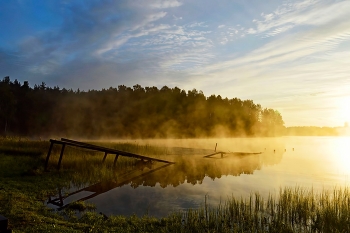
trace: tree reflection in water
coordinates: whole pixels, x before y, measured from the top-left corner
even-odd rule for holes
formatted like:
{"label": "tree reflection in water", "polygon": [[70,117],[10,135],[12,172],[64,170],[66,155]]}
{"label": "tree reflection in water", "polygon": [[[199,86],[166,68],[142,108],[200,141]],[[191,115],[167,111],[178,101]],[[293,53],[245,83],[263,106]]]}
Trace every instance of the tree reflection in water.
{"label": "tree reflection in water", "polygon": [[[159,162],[149,162],[135,159],[134,163],[118,167],[114,171],[114,178],[109,180],[103,180],[87,187],[74,190],[70,189],[67,195],[63,196],[64,191],[60,189],[58,196],[48,198],[48,203],[58,206],[60,210],[70,203],[75,195],[80,197],[74,200],[85,201],[102,194],[121,186],[129,185],[135,189],[140,186],[145,186],[154,187],[158,184],[163,188],[169,186],[176,187],[182,184],[187,183],[194,185],[201,185],[205,177],[209,177],[213,180],[226,176],[238,176],[242,174],[253,174],[254,170],[259,170],[264,166],[277,164],[281,161],[283,153],[282,147],[275,151],[256,153],[241,153],[243,152],[227,153],[221,158],[220,154],[209,157],[213,159],[203,158],[203,153],[212,153],[212,151],[192,148],[172,148],[176,153],[162,157],[162,159],[170,160],[175,162],[175,164],[166,164]],[[86,193],[82,198],[78,193]]]}

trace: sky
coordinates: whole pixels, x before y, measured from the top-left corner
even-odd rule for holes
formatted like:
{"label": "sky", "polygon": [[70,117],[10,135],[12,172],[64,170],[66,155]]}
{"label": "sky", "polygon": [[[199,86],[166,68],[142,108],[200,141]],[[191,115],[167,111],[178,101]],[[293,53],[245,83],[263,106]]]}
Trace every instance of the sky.
{"label": "sky", "polygon": [[166,1],[156,0],[95,0],[56,1],[46,0],[1,0],[0,17],[0,77],[10,76],[11,80],[28,81],[31,86],[45,82],[47,86],[83,90],[108,88],[120,85],[132,86],[138,83],[142,86],[171,87],[178,87],[187,91],[193,89],[202,90],[205,96],[216,95],[226,98],[250,99],[264,108],[273,108],[281,113],[286,126],[341,126],[350,121],[350,0],[302,0],[298,1],[262,0],[170,0]]}

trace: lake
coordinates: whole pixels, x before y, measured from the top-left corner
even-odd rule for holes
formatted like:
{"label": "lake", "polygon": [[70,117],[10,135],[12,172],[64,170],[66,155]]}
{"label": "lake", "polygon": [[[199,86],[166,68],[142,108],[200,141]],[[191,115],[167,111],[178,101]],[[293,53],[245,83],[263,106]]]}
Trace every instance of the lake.
{"label": "lake", "polygon": [[[281,187],[300,187],[313,188],[315,192],[336,187],[350,186],[350,137],[282,137],[278,138],[241,138],[207,139],[140,140],[124,141],[133,143],[168,147],[166,154],[160,158],[175,162],[175,164],[169,165],[157,162],[152,164],[144,163],[124,171],[119,171],[117,180],[112,181],[102,181],[89,187],[61,190],[61,193],[76,193],[64,199],[65,204],[77,200],[82,199],[95,204],[98,211],[108,215],[114,214],[129,215],[135,214],[139,216],[147,214],[162,218],[173,211],[180,211],[203,206],[206,198],[210,206],[217,206],[231,196],[247,198],[252,193],[259,192],[264,198],[270,194],[278,196]],[[215,147],[217,151],[227,152],[222,158],[220,154],[204,158],[204,156],[214,153]],[[50,207],[56,207],[50,203]]]}

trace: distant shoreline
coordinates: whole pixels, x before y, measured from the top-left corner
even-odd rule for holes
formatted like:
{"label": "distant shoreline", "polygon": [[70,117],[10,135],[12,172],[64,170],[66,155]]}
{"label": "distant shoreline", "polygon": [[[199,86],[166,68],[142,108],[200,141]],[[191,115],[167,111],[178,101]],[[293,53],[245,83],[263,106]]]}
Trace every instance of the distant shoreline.
{"label": "distant shoreline", "polygon": [[306,126],[296,126],[294,127],[286,127],[285,136],[350,136],[350,128],[346,126],[342,127],[326,127]]}

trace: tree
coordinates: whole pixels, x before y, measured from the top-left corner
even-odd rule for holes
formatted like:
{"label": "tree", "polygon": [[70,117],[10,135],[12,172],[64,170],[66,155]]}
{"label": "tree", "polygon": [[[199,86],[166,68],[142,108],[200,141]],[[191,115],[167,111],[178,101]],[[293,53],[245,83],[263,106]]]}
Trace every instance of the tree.
{"label": "tree", "polygon": [[263,135],[267,136],[271,136],[278,135],[282,134],[285,128],[284,126],[284,122],[281,115],[278,111],[271,109],[266,109],[266,108],[262,111],[261,116],[261,128]]}
{"label": "tree", "polygon": [[9,76],[7,76],[1,81],[0,86],[0,118],[2,122],[4,127],[4,131],[3,132],[5,136],[7,134],[8,126],[9,121],[11,120],[15,112],[16,108],[16,99],[11,89]]}

